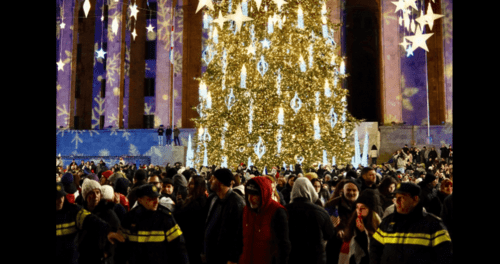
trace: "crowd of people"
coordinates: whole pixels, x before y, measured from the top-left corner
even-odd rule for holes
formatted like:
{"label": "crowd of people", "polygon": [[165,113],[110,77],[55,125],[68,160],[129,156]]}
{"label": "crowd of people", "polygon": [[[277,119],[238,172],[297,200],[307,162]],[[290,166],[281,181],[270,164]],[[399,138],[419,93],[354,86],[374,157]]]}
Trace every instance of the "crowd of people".
{"label": "crowd of people", "polygon": [[375,164],[366,167],[317,165],[306,169],[297,164],[294,169],[275,167],[265,176],[255,165],[248,167],[242,163],[231,169],[215,167],[186,168],[179,162],[164,166],[126,164],[122,159],[110,167],[102,161],[97,164],[82,161],[79,165],[75,160],[63,167],[60,157],[56,157],[56,263],[129,263],[238,263],[242,264],[307,263],[371,264],[382,263],[452,263],[452,243],[453,239],[452,218],[453,163],[451,147],[434,157],[434,148],[424,152],[423,159],[416,159],[420,150],[406,147],[396,151],[390,161],[379,165]]}

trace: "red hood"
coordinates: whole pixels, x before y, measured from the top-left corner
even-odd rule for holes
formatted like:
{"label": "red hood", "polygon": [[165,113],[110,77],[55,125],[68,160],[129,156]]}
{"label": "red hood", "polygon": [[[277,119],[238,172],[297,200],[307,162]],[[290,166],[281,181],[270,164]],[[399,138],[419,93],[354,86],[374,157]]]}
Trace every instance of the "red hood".
{"label": "red hood", "polygon": [[[271,184],[271,180],[266,177],[262,176],[258,176],[248,180],[250,181],[248,182],[253,181],[259,185],[261,192],[261,201],[262,199],[261,209],[264,209],[268,207],[272,200],[272,192],[273,192]],[[248,199],[249,198],[245,199],[248,200]]]}

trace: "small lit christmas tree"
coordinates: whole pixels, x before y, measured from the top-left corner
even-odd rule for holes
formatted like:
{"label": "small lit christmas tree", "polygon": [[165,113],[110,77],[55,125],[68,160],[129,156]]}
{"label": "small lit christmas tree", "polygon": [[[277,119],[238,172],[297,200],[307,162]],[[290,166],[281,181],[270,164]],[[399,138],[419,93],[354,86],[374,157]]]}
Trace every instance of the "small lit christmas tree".
{"label": "small lit christmas tree", "polygon": [[259,168],[278,166],[282,164],[302,164],[304,168],[331,158],[342,165],[349,162],[353,154],[349,136],[358,122],[347,112],[346,91],[341,86],[346,75],[343,58],[337,55],[339,49],[333,38],[333,29],[340,27],[327,19],[327,9],[324,0],[289,1],[279,0],[225,0],[219,3],[206,0],[204,11],[213,19],[210,25],[207,49],[202,53],[208,68],[201,78],[199,91],[200,103],[197,108],[200,117],[194,120],[198,129],[196,161],[198,167],[203,160],[211,164],[231,166],[249,160]]}

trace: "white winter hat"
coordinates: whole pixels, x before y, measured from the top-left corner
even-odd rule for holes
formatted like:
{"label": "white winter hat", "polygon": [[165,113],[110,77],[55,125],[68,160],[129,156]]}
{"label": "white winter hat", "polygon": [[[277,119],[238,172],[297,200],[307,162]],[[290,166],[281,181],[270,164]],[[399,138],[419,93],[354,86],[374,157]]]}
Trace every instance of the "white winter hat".
{"label": "white winter hat", "polygon": [[101,187],[100,183],[92,179],[88,179],[88,178],[84,180],[82,186],[82,195],[85,201],[87,195],[91,190],[96,189],[101,189]]}
{"label": "white winter hat", "polygon": [[102,199],[107,200],[113,200],[114,198],[114,191],[112,186],[108,185],[105,185],[101,186],[101,195]]}

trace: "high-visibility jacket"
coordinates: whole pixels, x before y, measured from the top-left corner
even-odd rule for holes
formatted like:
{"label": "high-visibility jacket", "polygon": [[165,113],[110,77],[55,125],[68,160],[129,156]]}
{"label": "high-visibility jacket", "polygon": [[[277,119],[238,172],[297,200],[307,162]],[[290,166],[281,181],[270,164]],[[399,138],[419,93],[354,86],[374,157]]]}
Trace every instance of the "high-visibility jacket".
{"label": "high-visibility jacket", "polygon": [[189,263],[185,246],[185,241],[180,228],[173,216],[165,207],[159,205],[156,211],[149,210],[140,204],[126,213],[122,222],[122,226],[126,238],[125,247],[128,254],[127,258],[130,264],[141,263],[153,264],[156,263],[166,263],[185,264]]}
{"label": "high-visibility jacket", "polygon": [[370,241],[370,264],[400,264],[435,263],[443,264],[452,263],[452,242],[447,230],[440,218],[429,213],[423,212],[421,204],[419,204],[407,215],[400,214],[395,212],[384,218]]}
{"label": "high-visibility jacket", "polygon": [[105,236],[110,232],[109,225],[98,217],[92,214],[79,205],[70,203],[66,199],[62,209],[56,212],[56,263],[77,263],[78,257],[77,248],[75,244],[75,238],[79,231],[86,230],[92,230],[97,229],[101,235]]}

